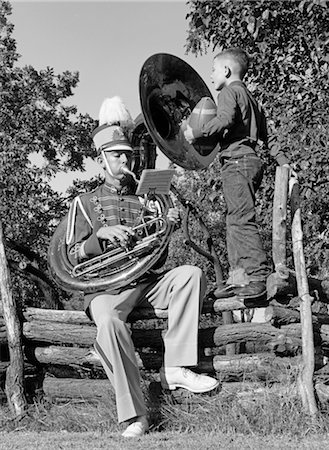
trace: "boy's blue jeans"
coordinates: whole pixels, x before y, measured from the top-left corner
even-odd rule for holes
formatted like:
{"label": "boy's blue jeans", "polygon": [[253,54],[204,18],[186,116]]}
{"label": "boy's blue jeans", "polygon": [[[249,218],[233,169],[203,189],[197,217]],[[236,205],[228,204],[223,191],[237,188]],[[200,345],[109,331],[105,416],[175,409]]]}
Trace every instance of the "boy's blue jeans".
{"label": "boy's blue jeans", "polygon": [[271,270],[267,261],[267,257],[262,245],[258,228],[256,222],[255,199],[255,195],[261,183],[263,175],[263,162],[256,156],[247,155],[240,158],[226,160],[222,168],[222,176],[223,192],[227,207],[226,230],[228,258],[231,272],[242,268],[246,273],[249,281],[265,281]]}

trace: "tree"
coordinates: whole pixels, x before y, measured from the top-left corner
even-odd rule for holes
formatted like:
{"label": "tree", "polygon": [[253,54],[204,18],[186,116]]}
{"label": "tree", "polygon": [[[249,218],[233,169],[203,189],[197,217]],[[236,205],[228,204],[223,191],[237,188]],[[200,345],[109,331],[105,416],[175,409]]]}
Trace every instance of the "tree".
{"label": "tree", "polygon": [[[270,132],[277,142],[291,154],[291,158],[299,174],[304,222],[305,248],[309,273],[325,277],[329,276],[329,234],[328,230],[329,212],[329,158],[328,154],[329,130],[326,110],[329,103],[329,85],[328,81],[329,55],[329,2],[319,0],[284,1],[256,0],[251,1],[229,0],[207,1],[195,0],[188,2],[190,10],[187,16],[189,27],[186,51],[201,55],[209,49],[217,54],[221,49],[238,46],[244,48],[252,56],[252,67],[246,83],[255,94],[267,113]],[[212,226],[215,215],[214,210],[218,210],[217,236],[222,235],[223,225],[219,217],[225,209],[218,189],[220,185],[219,166],[217,161],[207,170],[207,178],[200,172],[195,202],[204,210],[204,198],[214,205],[208,208],[208,222]],[[275,163],[267,154],[262,154],[268,168],[259,195],[257,208],[266,249],[270,251],[271,235],[271,210],[274,183]],[[186,172],[184,182],[189,186],[194,185],[196,176]]]}
{"label": "tree", "polygon": [[[91,132],[95,125],[94,121],[87,115],[78,114],[76,106],[67,106],[66,99],[70,97],[79,80],[78,72],[66,72],[56,75],[51,67],[38,71],[31,66],[19,67],[15,41],[12,37],[13,25],[7,20],[12,10],[8,1],[0,1],[0,87],[1,98],[0,111],[0,192],[1,200],[0,213],[8,250],[8,260],[15,288],[14,293],[22,302],[33,302],[34,307],[41,304],[34,300],[39,298],[49,306],[56,306],[58,302],[58,290],[48,277],[46,259],[49,240],[57,224],[66,211],[70,196],[64,196],[54,191],[49,184],[51,177],[57,173],[72,170],[83,170],[85,157],[92,155]],[[36,155],[44,162],[41,168],[31,163],[31,155]]]}
{"label": "tree", "polygon": [[[173,183],[182,198],[191,204],[196,214],[191,213],[188,218],[188,230],[191,240],[202,249],[208,253],[209,251],[207,237],[199,222],[200,217],[204,223],[211,237],[224,274],[228,271],[225,240],[225,228],[224,203],[223,198],[220,194],[212,190],[212,185],[208,181],[208,169],[197,171],[178,171],[174,178]],[[186,264],[196,265],[202,269],[207,277],[209,284],[209,288],[213,287],[216,279],[214,271],[214,266],[212,262],[198,251],[194,250],[186,241],[186,236],[183,226],[179,230],[175,231],[171,237],[169,248],[169,258],[167,264],[168,269],[179,265]],[[176,205],[183,211],[182,217],[185,221],[188,209],[175,198]],[[212,170],[215,170],[216,161],[212,166]]]}

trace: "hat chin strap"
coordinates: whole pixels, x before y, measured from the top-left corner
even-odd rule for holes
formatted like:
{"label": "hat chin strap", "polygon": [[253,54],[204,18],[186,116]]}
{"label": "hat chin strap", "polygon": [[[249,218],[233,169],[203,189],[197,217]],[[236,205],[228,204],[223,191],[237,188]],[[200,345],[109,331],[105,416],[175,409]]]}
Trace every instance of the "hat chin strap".
{"label": "hat chin strap", "polygon": [[114,176],[109,164],[104,151],[102,151],[101,154],[103,158],[104,163],[108,172],[110,176],[114,177]]}

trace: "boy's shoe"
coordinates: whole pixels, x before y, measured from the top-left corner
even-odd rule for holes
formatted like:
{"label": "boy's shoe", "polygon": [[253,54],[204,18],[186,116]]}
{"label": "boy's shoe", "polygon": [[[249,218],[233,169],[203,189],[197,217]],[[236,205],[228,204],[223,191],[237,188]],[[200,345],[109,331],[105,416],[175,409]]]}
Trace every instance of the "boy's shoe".
{"label": "boy's shoe", "polygon": [[146,433],[148,432],[149,428],[148,420],[147,420],[146,416],[138,416],[135,421],[130,424],[122,434],[123,437],[128,438],[137,438],[142,436]]}
{"label": "boy's shoe", "polygon": [[173,390],[177,388],[182,388],[186,389],[191,392],[196,393],[203,393],[211,391],[219,386],[219,381],[215,379],[205,375],[196,374],[196,373],[186,368],[182,367],[162,367],[160,370],[160,378],[162,387],[165,389]]}
{"label": "boy's shoe", "polygon": [[258,298],[264,296],[266,293],[266,282],[262,281],[251,281],[247,286],[238,288],[235,288],[235,294],[239,297],[245,299],[249,299]]}

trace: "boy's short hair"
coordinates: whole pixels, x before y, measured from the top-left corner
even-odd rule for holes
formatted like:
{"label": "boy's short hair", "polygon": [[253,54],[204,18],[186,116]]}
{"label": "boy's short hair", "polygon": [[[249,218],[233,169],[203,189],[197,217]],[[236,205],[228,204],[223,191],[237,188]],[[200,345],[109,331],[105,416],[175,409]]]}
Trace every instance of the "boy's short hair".
{"label": "boy's short hair", "polygon": [[248,55],[245,51],[240,48],[229,48],[217,54],[214,58],[215,59],[224,58],[226,57],[232,60],[238,67],[238,71],[241,78],[243,78],[247,72],[249,67],[250,59]]}

